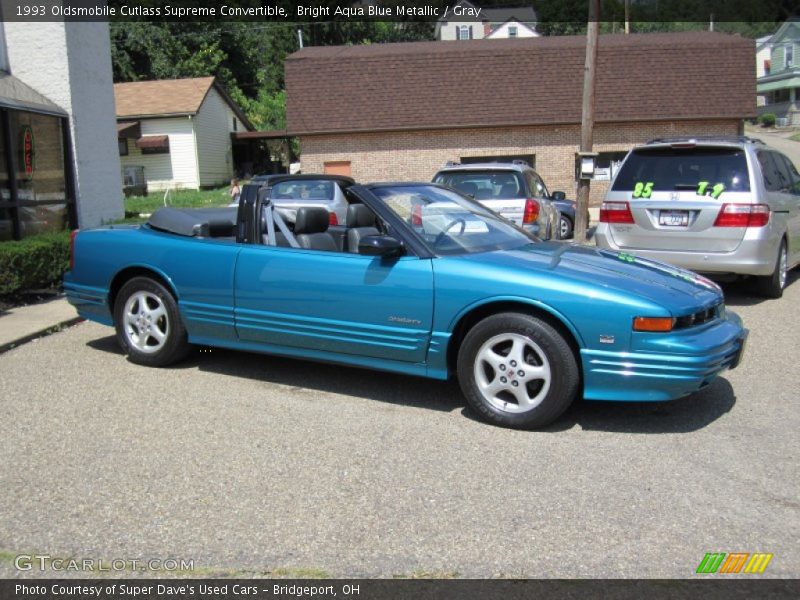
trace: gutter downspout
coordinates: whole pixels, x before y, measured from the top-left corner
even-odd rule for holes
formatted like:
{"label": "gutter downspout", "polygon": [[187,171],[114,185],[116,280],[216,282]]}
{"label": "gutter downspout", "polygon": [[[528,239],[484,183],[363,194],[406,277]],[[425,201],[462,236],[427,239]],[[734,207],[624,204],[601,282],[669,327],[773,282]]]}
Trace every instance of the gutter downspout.
{"label": "gutter downspout", "polygon": [[201,188],[200,173],[199,156],[197,138],[196,129],[194,123],[193,114],[188,116],[192,131],[194,145],[195,163],[195,170],[197,186],[198,192]]}

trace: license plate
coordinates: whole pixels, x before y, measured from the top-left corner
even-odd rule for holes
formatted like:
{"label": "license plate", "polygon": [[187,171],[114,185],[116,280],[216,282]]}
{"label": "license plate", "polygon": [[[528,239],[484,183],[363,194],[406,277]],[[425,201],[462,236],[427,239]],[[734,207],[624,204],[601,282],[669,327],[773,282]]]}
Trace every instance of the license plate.
{"label": "license plate", "polygon": [[689,213],[686,211],[661,211],[659,215],[659,225],[664,226],[687,226],[689,222]]}

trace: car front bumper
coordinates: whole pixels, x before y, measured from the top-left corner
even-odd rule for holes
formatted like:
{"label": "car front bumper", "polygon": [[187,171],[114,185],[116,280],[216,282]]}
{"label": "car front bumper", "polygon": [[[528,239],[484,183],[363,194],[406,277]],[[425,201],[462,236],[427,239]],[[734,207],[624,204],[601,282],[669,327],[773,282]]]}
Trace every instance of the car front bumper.
{"label": "car front bumper", "polygon": [[[637,345],[638,349],[631,352],[613,352],[596,349],[581,349],[581,355],[584,378],[584,398],[588,400],[641,401],[664,401],[676,399],[697,391],[707,385],[723,371],[738,366],[742,358],[749,330],[743,328],[739,316],[729,312],[725,318],[694,333],[684,330],[666,334],[645,334],[651,341]],[[676,352],[665,352],[656,350],[676,347]]]}

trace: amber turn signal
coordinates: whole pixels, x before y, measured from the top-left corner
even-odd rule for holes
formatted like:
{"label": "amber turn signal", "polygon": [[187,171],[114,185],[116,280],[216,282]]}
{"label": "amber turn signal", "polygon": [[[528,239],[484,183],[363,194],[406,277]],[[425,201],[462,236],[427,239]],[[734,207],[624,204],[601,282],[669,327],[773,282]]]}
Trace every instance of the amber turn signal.
{"label": "amber turn signal", "polygon": [[633,324],[633,329],[636,331],[661,332],[668,332],[672,330],[674,321],[672,317],[635,317]]}

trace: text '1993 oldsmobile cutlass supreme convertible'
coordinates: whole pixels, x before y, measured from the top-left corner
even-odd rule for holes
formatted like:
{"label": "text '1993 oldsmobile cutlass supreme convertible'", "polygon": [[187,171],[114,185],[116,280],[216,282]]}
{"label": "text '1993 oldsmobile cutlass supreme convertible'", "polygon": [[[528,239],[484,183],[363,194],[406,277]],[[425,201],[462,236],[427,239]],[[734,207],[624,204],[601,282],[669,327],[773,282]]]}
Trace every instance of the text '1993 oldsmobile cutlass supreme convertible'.
{"label": "text '1993 oldsmobile cutlass supreme convertible'", "polygon": [[328,177],[342,187],[349,204],[345,224],[330,225],[328,210],[318,207],[298,208],[291,228],[270,203],[271,184],[245,186],[238,209],[160,209],[143,226],[112,226],[80,232],[73,236],[72,267],[63,280],[67,296],[82,317],[115,327],[120,345],[134,363],[163,367],[184,357],[192,343],[352,365],[438,379],[455,375],[470,406],[486,421],[509,427],[536,428],[554,421],[578,396],[592,400],[662,401],[691,394],[740,361],[747,333],[736,315],[726,311],[720,288],[700,275],[659,263],[588,247],[540,241],[474,201],[446,187],[428,183],[395,183],[358,185],[348,178]]}

